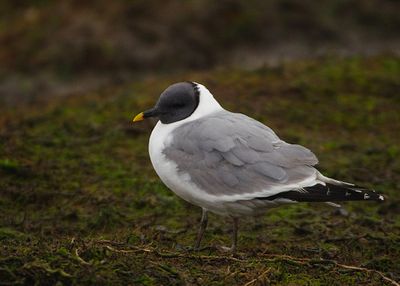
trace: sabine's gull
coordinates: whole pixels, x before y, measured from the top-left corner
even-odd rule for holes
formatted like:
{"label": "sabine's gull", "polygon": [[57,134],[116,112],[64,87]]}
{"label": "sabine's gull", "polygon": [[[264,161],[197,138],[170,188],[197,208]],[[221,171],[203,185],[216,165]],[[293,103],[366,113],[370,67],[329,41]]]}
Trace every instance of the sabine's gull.
{"label": "sabine's gull", "polygon": [[133,120],[135,122],[152,117],[160,119],[151,133],[149,144],[149,154],[154,169],[165,185],[180,197],[190,203],[202,208],[202,217],[195,248],[199,248],[208,221],[207,212],[211,212],[233,218],[233,235],[231,251],[235,253],[237,242],[238,218],[242,216],[255,215],[264,212],[269,208],[289,203],[302,202],[323,202],[334,204],[333,202],[366,200],[383,201],[384,197],[371,190],[349,183],[336,180],[323,175],[314,167],[318,162],[317,157],[308,149],[300,145],[287,143],[279,138],[273,130],[256,120],[245,115],[227,111],[220,105],[205,86],[194,82],[181,82],[169,86],[160,96],[154,107],[135,116]]}

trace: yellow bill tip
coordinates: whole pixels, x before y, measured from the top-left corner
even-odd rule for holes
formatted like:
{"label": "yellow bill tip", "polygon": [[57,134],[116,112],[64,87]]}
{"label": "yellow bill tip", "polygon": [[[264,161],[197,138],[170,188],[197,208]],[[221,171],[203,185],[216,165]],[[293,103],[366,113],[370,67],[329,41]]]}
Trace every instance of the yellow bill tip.
{"label": "yellow bill tip", "polygon": [[141,113],[137,114],[133,119],[133,123],[134,122],[142,121],[144,119],[144,115],[142,111]]}

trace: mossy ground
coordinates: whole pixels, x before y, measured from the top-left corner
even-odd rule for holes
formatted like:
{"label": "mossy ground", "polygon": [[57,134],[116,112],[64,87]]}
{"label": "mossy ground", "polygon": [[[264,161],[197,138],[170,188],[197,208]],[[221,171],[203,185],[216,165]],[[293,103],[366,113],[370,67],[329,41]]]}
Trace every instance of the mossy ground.
{"label": "mossy ground", "polygon": [[[327,59],[291,63],[255,71],[224,70],[168,75],[141,79],[126,85],[66,98],[54,98],[19,107],[0,107],[0,284],[49,285],[240,285],[380,285],[387,283],[377,273],[344,269],[332,263],[317,263],[321,259],[377,270],[394,280],[400,281],[400,59],[388,56],[375,58]],[[320,204],[300,204],[274,209],[262,217],[241,220],[238,260],[210,246],[197,253],[188,252],[185,247],[193,245],[201,210],[184,202],[163,186],[152,169],[147,152],[148,138],[154,122],[131,125],[131,116],[153,105],[161,91],[171,83],[182,80],[192,80],[204,83],[227,109],[248,114],[270,126],[286,141],[305,145],[316,153],[320,160],[319,169],[327,175],[374,188],[388,198],[382,204],[358,202],[343,204],[348,213]],[[203,242],[204,246],[229,245],[231,225],[228,220],[212,215],[207,233]],[[284,255],[312,260],[302,263],[286,259]]]}

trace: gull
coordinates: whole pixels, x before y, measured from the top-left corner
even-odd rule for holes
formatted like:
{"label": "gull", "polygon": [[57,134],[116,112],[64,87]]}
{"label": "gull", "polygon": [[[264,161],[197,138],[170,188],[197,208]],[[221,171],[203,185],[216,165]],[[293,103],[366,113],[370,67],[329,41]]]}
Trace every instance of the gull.
{"label": "gull", "polygon": [[240,217],[262,214],[271,208],[286,204],[302,202],[324,202],[338,206],[333,202],[344,201],[383,201],[384,197],[366,188],[324,176],[315,167],[318,162],[317,157],[308,149],[300,145],[287,143],[279,138],[272,129],[252,118],[242,114],[225,110],[204,85],[194,82],[180,82],[169,86],[160,96],[154,107],[135,116],[132,122],[137,122],[147,118],[155,117],[159,119],[151,134],[149,141],[149,153],[152,165],[163,183],[177,195],[186,201],[202,208],[202,217],[194,249],[199,249],[208,221],[208,212],[232,218],[233,224],[231,252],[235,253],[237,246],[238,221]]}

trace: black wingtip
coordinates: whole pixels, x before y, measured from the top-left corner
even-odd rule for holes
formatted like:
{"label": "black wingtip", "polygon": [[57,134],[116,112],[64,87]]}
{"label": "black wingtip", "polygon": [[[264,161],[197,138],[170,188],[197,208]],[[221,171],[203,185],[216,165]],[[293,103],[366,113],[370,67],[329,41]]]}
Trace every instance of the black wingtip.
{"label": "black wingtip", "polygon": [[355,185],[350,186],[346,185],[337,185],[327,184],[327,188],[333,186],[341,188],[346,191],[351,191],[356,193],[355,197],[354,195],[348,200],[369,200],[381,202],[385,200],[384,196],[376,193],[374,189],[369,189]]}
{"label": "black wingtip", "polygon": [[324,184],[318,184],[308,187],[304,187],[301,191],[297,190],[289,191],[280,193],[273,196],[268,197],[264,198],[258,198],[265,200],[283,199],[287,199],[299,202],[327,202],[350,201],[376,201],[383,202],[385,199],[383,195],[377,194],[374,190],[370,190],[359,186],[346,184],[340,185],[328,183]]}

